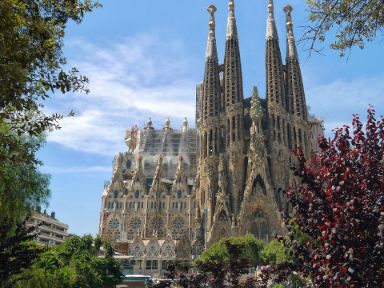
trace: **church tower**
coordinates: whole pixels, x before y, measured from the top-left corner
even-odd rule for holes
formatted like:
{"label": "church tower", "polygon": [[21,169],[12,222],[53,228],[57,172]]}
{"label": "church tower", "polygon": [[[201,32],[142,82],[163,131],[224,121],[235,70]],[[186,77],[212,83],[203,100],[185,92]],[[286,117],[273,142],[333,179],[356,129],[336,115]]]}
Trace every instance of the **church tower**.
{"label": "church tower", "polygon": [[297,52],[293,30],[293,26],[291,13],[293,9],[289,4],[284,9],[286,16],[287,40],[287,51],[286,62],[287,70],[286,83],[287,95],[290,105],[289,110],[292,118],[293,132],[290,138],[292,139],[289,143],[291,147],[295,148],[299,146],[303,148],[304,153],[308,156],[309,151],[308,142],[307,140],[309,136],[306,131],[308,130],[308,115],[306,102],[303,81]]}
{"label": "church tower", "polygon": [[227,152],[229,156],[229,186],[232,211],[236,216],[239,210],[241,200],[243,195],[244,183],[244,122],[243,85],[242,72],[238,33],[237,28],[235,14],[235,5],[234,0],[229,0],[229,12],[227,25],[224,67],[224,97],[226,105],[226,129],[227,133],[226,138]]}
{"label": "church tower", "polygon": [[201,111],[199,127],[200,150],[199,165],[199,181],[201,185],[197,191],[196,199],[200,208],[204,209],[205,225],[205,229],[209,231],[212,224],[212,217],[215,207],[217,186],[218,164],[221,143],[223,142],[221,138],[220,103],[221,89],[219,75],[219,68],[215,32],[215,13],[217,9],[214,5],[210,5],[207,10],[210,14],[208,42],[207,45],[204,77],[200,98],[202,110]]}
{"label": "church tower", "polygon": [[290,129],[288,108],[289,106],[285,91],[284,71],[278,37],[274,16],[274,9],[273,0],[269,0],[268,7],[268,13],[266,37],[266,86],[267,108],[267,116],[268,130],[267,134],[268,148],[268,160],[271,178],[275,191],[275,195],[278,202],[282,195],[282,190],[288,187],[288,183],[290,171],[289,167],[289,159],[291,152],[288,146],[289,131]]}

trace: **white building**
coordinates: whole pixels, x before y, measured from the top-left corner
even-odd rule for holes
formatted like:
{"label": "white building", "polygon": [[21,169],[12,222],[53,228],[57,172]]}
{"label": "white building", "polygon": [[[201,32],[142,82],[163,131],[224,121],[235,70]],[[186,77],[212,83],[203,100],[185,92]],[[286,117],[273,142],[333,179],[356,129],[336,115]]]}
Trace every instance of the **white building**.
{"label": "white building", "polygon": [[36,232],[36,241],[45,245],[49,246],[53,246],[58,244],[62,244],[69,236],[68,231],[68,225],[61,222],[55,218],[55,214],[53,211],[49,216],[45,211],[42,213],[36,211],[32,211],[31,215],[27,223],[27,227],[36,226],[35,234]]}

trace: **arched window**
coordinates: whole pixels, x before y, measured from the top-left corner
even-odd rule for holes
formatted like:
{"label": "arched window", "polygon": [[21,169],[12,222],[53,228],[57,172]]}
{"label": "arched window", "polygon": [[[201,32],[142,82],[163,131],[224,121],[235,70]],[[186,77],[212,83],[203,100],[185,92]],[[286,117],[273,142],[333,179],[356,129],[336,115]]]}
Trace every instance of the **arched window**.
{"label": "arched window", "polygon": [[185,222],[182,218],[178,217],[173,222],[173,226],[172,233],[173,239],[177,240],[181,239],[181,238],[185,231]]}
{"label": "arched window", "polygon": [[227,213],[226,215],[225,211],[222,210],[220,213],[219,217],[219,221],[223,222],[227,222],[228,220]]}
{"label": "arched window", "polygon": [[256,195],[262,193],[265,195],[266,195],[266,188],[263,180],[259,174],[254,181],[253,183],[252,190],[252,195]]}

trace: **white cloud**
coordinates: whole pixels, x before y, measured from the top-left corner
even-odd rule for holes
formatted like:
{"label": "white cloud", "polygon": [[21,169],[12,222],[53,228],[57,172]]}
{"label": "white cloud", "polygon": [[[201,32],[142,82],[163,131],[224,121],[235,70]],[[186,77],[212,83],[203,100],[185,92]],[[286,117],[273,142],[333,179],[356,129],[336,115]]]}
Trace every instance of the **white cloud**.
{"label": "white cloud", "polygon": [[[50,134],[47,140],[78,151],[94,153],[111,157],[117,153],[126,149],[124,142],[124,129],[136,124],[142,127],[150,115],[158,127],[166,117],[170,116],[174,127],[180,127],[184,116],[188,117],[192,123],[195,111],[195,85],[201,79],[192,79],[194,60],[183,54],[185,50],[180,40],[159,39],[154,36],[142,35],[129,38],[118,43],[106,44],[98,44],[77,40],[69,43],[70,59],[75,59],[71,64],[79,68],[81,72],[89,77],[91,93],[87,95],[83,94],[56,96],[55,105],[47,108],[51,111],[67,111],[74,109],[78,116],[64,119],[61,123],[63,128]],[[384,75],[346,80],[335,80],[326,84],[319,84],[316,75],[311,75],[311,71],[304,71],[307,100],[312,113],[323,118],[328,133],[335,128],[351,122],[353,113],[359,113],[364,117],[369,104],[375,107],[379,115],[384,114]]]}
{"label": "white cloud", "polygon": [[71,53],[72,65],[78,67],[80,71],[90,79],[90,95],[78,94],[67,96],[57,96],[55,106],[49,106],[48,110],[56,111],[59,107],[65,111],[74,109],[76,117],[66,118],[61,123],[62,129],[54,132],[48,136],[48,140],[75,150],[111,156],[125,149],[124,139],[124,130],[134,124],[143,124],[149,116],[153,117],[155,123],[171,116],[175,126],[181,126],[181,119],[186,116],[192,121],[195,113],[195,86],[197,81],[191,78],[188,69],[191,60],[183,54],[182,44],[178,41],[164,41],[148,35],[129,38],[119,43],[103,45],[98,45],[80,40],[69,42],[69,50],[75,50]]}
{"label": "white cloud", "polygon": [[368,106],[372,105],[376,110],[378,118],[384,114],[384,75],[370,77],[363,77],[346,81],[336,80],[327,84],[319,85],[314,84],[306,90],[308,104],[311,108],[310,112],[322,118],[325,122],[325,126],[328,134],[334,128],[342,127],[345,124],[350,124],[352,121],[352,114],[359,114],[364,122],[366,117]]}

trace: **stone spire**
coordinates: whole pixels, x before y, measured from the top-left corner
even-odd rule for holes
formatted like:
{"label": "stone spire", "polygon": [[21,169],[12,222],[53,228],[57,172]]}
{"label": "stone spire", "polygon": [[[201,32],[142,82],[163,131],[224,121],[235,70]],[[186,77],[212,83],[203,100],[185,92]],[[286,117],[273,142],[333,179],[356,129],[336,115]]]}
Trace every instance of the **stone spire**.
{"label": "stone spire", "polygon": [[275,22],[274,15],[274,7],[273,0],[269,0],[268,7],[267,29],[266,32],[266,39],[277,39],[278,41],[278,36]]}
{"label": "stone spire", "polygon": [[286,18],[287,38],[287,57],[293,57],[297,58],[297,52],[293,30],[293,25],[291,13],[293,9],[291,5],[287,4],[284,8],[284,10],[286,14]]}
{"label": "stone spire", "polygon": [[138,155],[137,160],[137,168],[132,178],[131,185],[131,190],[134,184],[134,183],[139,182],[145,194],[146,192],[147,194],[147,188],[145,184],[145,179],[143,171],[143,164],[142,166],[143,159],[142,155]]}
{"label": "stone spire", "polygon": [[235,7],[234,0],[229,0],[229,12],[227,26],[226,39],[238,39],[237,27],[236,23],[235,14]]}
{"label": "stone spire", "polygon": [[290,5],[286,5],[284,9],[286,16],[287,38],[287,57],[286,61],[287,65],[287,85],[286,83],[287,90],[287,94],[290,105],[289,109],[292,114],[296,116],[305,120],[307,119],[307,111],[305,95],[301,71],[298,56],[293,30],[293,25],[291,13],[293,9]]}
{"label": "stone spire", "polygon": [[209,28],[208,40],[206,54],[206,58],[216,58],[217,61],[217,49],[215,33],[215,18],[214,14],[217,10],[217,9],[214,5],[210,5],[207,10],[210,13]]}
{"label": "stone spire", "polygon": [[218,153],[218,143],[217,138],[219,126],[218,120],[220,95],[221,92],[219,76],[219,69],[215,33],[215,22],[214,13],[216,12],[216,8],[213,4],[208,7],[208,12],[210,13],[209,32],[205,68],[202,96],[202,112],[200,125],[202,130],[201,136],[205,139],[201,139],[201,156],[204,157],[208,155],[212,155]]}
{"label": "stone spire", "polygon": [[229,194],[231,195],[232,211],[236,214],[240,206],[240,200],[243,188],[244,168],[243,153],[244,155],[244,120],[243,87],[242,70],[240,53],[238,36],[235,15],[235,7],[234,0],[229,0],[229,11],[227,27],[226,42],[224,65],[224,92],[226,119],[225,128],[226,136],[226,146],[230,153],[229,166]]}
{"label": "stone spire", "polygon": [[[225,55],[224,64],[224,84],[225,98],[227,111],[235,109],[236,104],[239,103],[243,104],[243,88],[241,60],[240,53],[237,29],[235,16],[234,5],[234,0],[229,0],[229,12],[227,28],[226,41]],[[239,111],[240,113],[244,111]]]}
{"label": "stone spire", "polygon": [[274,9],[273,0],[269,0],[268,9],[267,29],[266,38],[266,76],[267,84],[266,82],[267,91],[268,107],[271,108],[271,106],[280,106],[286,108],[285,94],[284,89],[284,80],[283,67],[280,49],[279,45],[279,41],[274,18]]}
{"label": "stone spire", "polygon": [[158,196],[161,193],[165,191],[167,191],[167,189],[166,185],[162,182],[163,174],[163,157],[164,156],[160,155],[158,161],[154,177],[151,187],[149,192]]}

